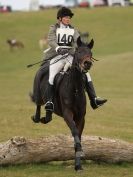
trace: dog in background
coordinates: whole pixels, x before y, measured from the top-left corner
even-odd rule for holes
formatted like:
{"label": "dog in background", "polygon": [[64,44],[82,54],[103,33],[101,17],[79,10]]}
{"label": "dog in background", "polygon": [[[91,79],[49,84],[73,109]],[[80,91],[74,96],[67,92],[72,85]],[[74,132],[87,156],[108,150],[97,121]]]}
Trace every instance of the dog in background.
{"label": "dog in background", "polygon": [[15,39],[9,39],[5,42],[7,42],[9,46],[11,51],[13,51],[14,48],[19,48],[17,49],[21,48],[24,48],[24,44],[22,42]]}

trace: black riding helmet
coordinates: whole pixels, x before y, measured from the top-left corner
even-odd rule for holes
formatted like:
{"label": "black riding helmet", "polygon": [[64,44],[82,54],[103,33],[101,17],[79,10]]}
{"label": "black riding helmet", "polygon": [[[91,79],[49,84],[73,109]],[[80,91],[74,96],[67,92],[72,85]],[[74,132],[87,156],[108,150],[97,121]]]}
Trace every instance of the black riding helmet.
{"label": "black riding helmet", "polygon": [[63,7],[59,9],[57,13],[57,19],[67,16],[71,16],[69,17],[72,18],[74,14],[73,12],[72,14],[72,12],[69,8]]}

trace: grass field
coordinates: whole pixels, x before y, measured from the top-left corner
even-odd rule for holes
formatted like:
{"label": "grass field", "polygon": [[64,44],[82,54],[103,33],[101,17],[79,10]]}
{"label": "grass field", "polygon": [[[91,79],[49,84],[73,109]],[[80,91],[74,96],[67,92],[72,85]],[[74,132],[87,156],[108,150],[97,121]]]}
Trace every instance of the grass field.
{"label": "grass field", "polygon": [[[81,32],[89,31],[91,37],[93,37],[95,41],[95,46],[93,51],[94,57],[100,60],[94,64],[91,73],[96,89],[97,95],[109,99],[106,105],[95,111],[91,109],[88,102],[85,128],[83,134],[102,136],[112,138],[117,138],[131,142],[133,142],[133,94],[132,96],[133,84],[132,80],[133,72],[133,17],[133,7],[116,8],[105,8],[83,9],[73,9],[75,16],[72,21],[74,25],[78,27]],[[70,134],[69,130],[62,119],[54,115],[53,121],[47,125],[40,125],[32,123],[30,117],[33,115],[35,107],[30,101],[28,94],[32,89],[33,78],[38,68],[38,66],[28,69],[27,70],[26,65],[41,60],[43,56],[42,52],[39,48],[38,41],[42,36],[46,34],[51,24],[55,23],[56,9],[52,10],[46,10],[42,12],[18,13],[0,14],[0,98],[1,102],[0,107],[0,142],[5,141],[16,135],[35,138],[47,135]],[[73,171],[73,161],[69,162],[55,162],[44,164],[35,164],[4,167],[0,167],[0,177],[57,177],[76,177],[80,176],[85,177],[129,177],[133,176],[133,169],[132,164],[113,165],[107,164],[101,164],[99,165],[93,162],[88,162],[84,163],[84,171],[78,174]],[[15,50],[14,52],[10,52],[5,40],[8,38],[16,38],[22,40],[25,45],[24,50]]]}

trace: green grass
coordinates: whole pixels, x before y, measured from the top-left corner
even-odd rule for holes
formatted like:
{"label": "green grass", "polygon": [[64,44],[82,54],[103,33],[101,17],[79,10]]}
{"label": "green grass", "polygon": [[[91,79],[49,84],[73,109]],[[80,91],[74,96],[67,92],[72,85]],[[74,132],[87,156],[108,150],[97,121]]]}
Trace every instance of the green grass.
{"label": "green grass", "polygon": [[[133,122],[132,118],[133,114],[133,97],[132,93],[133,87],[132,77],[133,73],[133,25],[132,20],[133,18],[132,7],[127,7],[125,8],[104,8],[82,9],[73,9],[75,16],[72,21],[74,25],[78,27],[82,32],[89,31],[91,37],[93,37],[95,41],[95,46],[93,51],[94,57],[99,59],[100,61],[94,63],[91,73],[98,96],[109,98],[107,104],[95,111],[91,109],[88,102],[85,127],[83,135],[95,135],[113,138],[117,138],[131,142],[133,138]],[[50,25],[55,23],[56,9],[52,10],[47,10],[40,12],[20,13],[18,12],[6,14],[0,14],[0,98],[1,102],[0,107],[0,142],[5,141],[14,136],[23,136],[31,138],[35,138],[47,135],[70,134],[70,131],[62,119],[54,115],[53,117],[53,121],[47,125],[33,124],[30,118],[33,115],[35,108],[34,104],[30,102],[28,94],[32,89],[33,78],[38,68],[38,66],[29,69],[25,68],[27,64],[36,62],[42,59],[43,54],[39,48],[38,41],[43,35],[47,34]],[[88,162],[84,164],[85,171],[78,174],[73,171],[73,161],[70,162],[55,162],[43,164],[25,165],[4,167],[0,167],[0,177],[38,177],[47,176],[72,177],[76,176],[91,177],[128,177],[132,176],[133,172],[132,164],[115,165],[103,164],[98,165],[92,162]],[[15,50],[14,52],[10,52],[5,40],[12,37],[22,40],[25,45],[24,50]]]}
{"label": "green grass", "polygon": [[25,165],[15,166],[3,168],[0,169],[1,171],[1,177],[7,177],[12,175],[14,177],[51,177],[49,176],[56,177],[99,177],[132,177],[133,171],[132,165],[130,164],[116,165],[102,164],[100,165],[93,163],[88,162],[84,163],[84,171],[78,173],[73,170],[73,162],[63,162],[59,163],[51,162],[53,163],[34,165],[35,164],[29,165]]}

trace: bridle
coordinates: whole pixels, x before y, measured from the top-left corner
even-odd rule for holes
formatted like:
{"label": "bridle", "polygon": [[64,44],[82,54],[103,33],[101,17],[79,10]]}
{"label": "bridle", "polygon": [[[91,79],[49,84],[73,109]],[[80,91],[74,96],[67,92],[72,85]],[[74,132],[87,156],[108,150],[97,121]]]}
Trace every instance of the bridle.
{"label": "bridle", "polygon": [[92,62],[97,61],[99,61],[93,57],[91,51],[90,54],[87,54],[80,58],[79,59],[77,55],[74,56],[78,58],[75,59],[77,60],[76,63],[76,68],[82,72],[87,73],[85,72],[89,72],[88,71],[91,67],[93,65]]}

